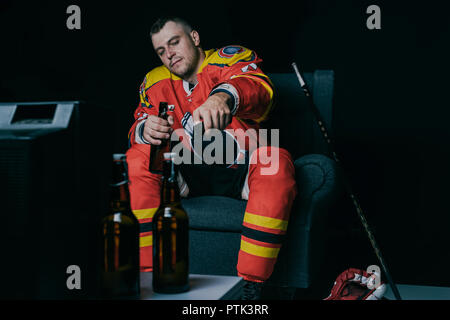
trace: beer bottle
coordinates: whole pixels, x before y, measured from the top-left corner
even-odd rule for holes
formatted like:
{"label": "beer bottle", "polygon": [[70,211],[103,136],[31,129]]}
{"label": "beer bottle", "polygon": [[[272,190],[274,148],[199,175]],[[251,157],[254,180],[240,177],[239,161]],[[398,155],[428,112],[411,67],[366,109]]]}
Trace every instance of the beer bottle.
{"label": "beer bottle", "polygon": [[[163,173],[163,169],[164,153],[170,152],[170,139],[162,139],[160,145],[151,145],[150,157],[149,170],[152,173],[161,174]],[[168,102],[160,102],[158,114],[158,117],[163,118],[161,119],[167,120],[168,116]]]}
{"label": "beer bottle", "polygon": [[102,253],[101,262],[101,294],[103,298],[129,298],[134,299],[139,297],[140,291],[139,243],[139,222],[132,212],[130,208],[126,159],[125,154],[113,154],[113,161],[110,206],[110,212],[102,219],[101,228],[102,233],[101,242]]}
{"label": "beer bottle", "polygon": [[153,218],[153,291],[161,293],[174,293],[183,292],[189,290],[188,273],[189,262],[188,258],[189,240],[189,233],[188,218],[187,214],[181,205],[178,185],[176,180],[177,174],[177,168],[173,161],[175,153],[164,153],[164,160],[163,175],[160,206],[155,214]]}

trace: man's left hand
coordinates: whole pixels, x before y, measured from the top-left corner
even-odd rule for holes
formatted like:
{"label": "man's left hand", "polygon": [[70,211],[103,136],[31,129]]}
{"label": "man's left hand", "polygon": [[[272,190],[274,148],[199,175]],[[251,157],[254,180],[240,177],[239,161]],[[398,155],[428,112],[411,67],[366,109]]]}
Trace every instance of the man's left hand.
{"label": "man's left hand", "polygon": [[215,128],[216,129],[223,130],[231,123],[232,117],[229,104],[232,98],[226,93],[222,92],[219,92],[212,95],[200,106],[193,112],[194,125],[202,121],[203,121],[204,125],[205,132],[209,129]]}

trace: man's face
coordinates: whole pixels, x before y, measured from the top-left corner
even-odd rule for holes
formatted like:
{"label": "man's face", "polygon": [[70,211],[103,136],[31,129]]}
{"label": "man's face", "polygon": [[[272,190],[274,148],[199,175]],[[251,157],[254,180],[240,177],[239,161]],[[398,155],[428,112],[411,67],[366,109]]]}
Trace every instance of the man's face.
{"label": "man's face", "polygon": [[199,41],[198,34],[195,30],[188,35],[183,26],[172,21],[168,21],[158,33],[152,35],[152,39],[153,47],[163,63],[170,71],[181,78],[185,79],[189,78],[196,73],[197,68],[199,65],[200,54],[199,53]]}

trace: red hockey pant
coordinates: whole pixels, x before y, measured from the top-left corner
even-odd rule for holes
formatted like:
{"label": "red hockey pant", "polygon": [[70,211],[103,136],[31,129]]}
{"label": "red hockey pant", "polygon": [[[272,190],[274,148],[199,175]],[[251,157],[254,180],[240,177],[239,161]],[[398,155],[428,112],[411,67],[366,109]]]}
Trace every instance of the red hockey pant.
{"label": "red hockey pant", "polygon": [[[247,280],[259,282],[267,280],[272,272],[282,243],[283,235],[286,234],[291,207],[297,193],[294,168],[291,156],[286,150],[274,147],[260,147],[253,152],[250,158],[249,168],[242,194],[244,198],[248,199],[243,222],[243,228],[237,266],[237,274]],[[140,242],[140,251],[141,271],[152,271],[152,235],[151,226],[152,218],[160,203],[161,176],[148,172],[150,145],[135,144],[127,152],[127,159],[130,182],[131,207],[141,225]]]}

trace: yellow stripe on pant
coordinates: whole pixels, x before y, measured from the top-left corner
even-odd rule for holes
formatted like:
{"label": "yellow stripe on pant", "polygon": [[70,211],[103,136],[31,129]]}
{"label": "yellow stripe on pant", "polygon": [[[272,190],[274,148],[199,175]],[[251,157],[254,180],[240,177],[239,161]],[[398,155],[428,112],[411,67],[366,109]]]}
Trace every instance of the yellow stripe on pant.
{"label": "yellow stripe on pant", "polygon": [[152,234],[148,234],[152,231],[151,229],[147,230],[147,225],[151,226],[151,221],[158,208],[151,208],[147,209],[143,209],[133,210],[133,212],[136,217],[139,221],[141,226],[140,246],[141,248],[143,247],[152,246]]}
{"label": "yellow stripe on pant", "polygon": [[287,231],[288,222],[287,220],[283,220],[275,218],[267,217],[250,213],[249,212],[245,212],[244,218],[244,222],[257,226],[266,228],[279,230],[283,231]]}
{"label": "yellow stripe on pant", "polygon": [[143,247],[152,246],[153,242],[153,240],[152,235],[147,235],[149,236],[144,236],[140,237],[140,247]]}
{"label": "yellow stripe on pant", "polygon": [[265,258],[276,258],[278,255],[280,248],[274,248],[266,247],[254,244],[241,239],[241,245],[240,249],[245,252],[253,255]]}
{"label": "yellow stripe on pant", "polygon": [[150,208],[148,209],[141,209],[133,210],[134,215],[135,215],[138,220],[145,219],[152,219],[158,208]]}

